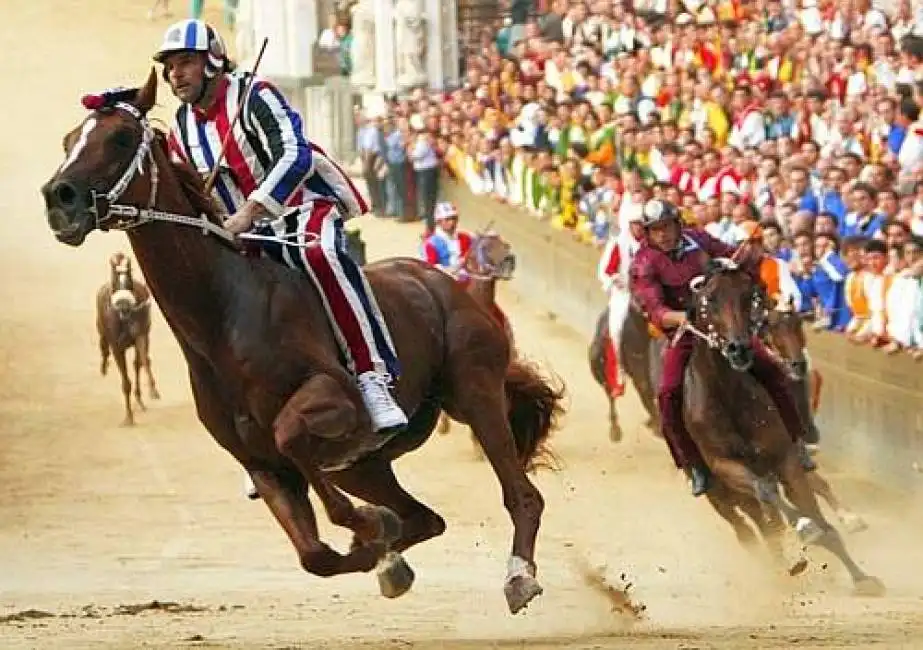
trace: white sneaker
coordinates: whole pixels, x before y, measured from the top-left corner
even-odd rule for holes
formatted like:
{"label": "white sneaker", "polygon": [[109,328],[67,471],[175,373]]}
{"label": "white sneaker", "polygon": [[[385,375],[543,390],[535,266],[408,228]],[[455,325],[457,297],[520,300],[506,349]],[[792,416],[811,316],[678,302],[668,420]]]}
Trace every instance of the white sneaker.
{"label": "white sneaker", "polygon": [[403,428],[408,424],[408,420],[402,409],[397,404],[391,394],[386,377],[374,372],[365,372],[357,378],[358,385],[363,401],[372,421],[372,427],[375,432],[386,430]]}

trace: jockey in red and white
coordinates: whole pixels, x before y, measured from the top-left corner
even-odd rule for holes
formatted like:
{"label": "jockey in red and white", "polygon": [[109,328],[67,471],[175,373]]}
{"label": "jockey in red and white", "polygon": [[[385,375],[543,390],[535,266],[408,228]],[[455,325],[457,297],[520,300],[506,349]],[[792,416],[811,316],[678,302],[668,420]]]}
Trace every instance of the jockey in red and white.
{"label": "jockey in red and white", "polygon": [[612,397],[620,397],[624,392],[624,372],[619,360],[620,335],[629,311],[631,296],[628,285],[630,264],[641,246],[644,236],[642,209],[632,211],[628,216],[626,229],[611,234],[602,254],[598,267],[598,277],[605,291],[609,294],[609,304],[608,327],[615,369],[611,389]]}
{"label": "jockey in red and white", "polygon": [[449,202],[440,202],[435,207],[434,212],[435,230],[424,239],[422,246],[422,257],[431,264],[457,277],[472,246],[474,238],[470,233],[458,229],[459,214],[456,206]]}
{"label": "jockey in red and white", "polygon": [[[257,77],[243,103],[241,114],[226,145],[225,156],[214,189],[215,199],[230,215],[223,226],[236,235],[257,226],[256,232],[294,241],[316,240],[317,244],[300,248],[277,243],[264,244],[264,253],[271,258],[311,277],[321,293],[337,340],[358,383],[359,389],[375,431],[391,433],[406,427],[407,418],[390,393],[389,383],[399,375],[399,365],[388,329],[362,270],[346,253],[343,221],[369,211],[366,202],[340,167],[318,147],[304,138],[301,119],[275,86]],[[154,60],[163,64],[163,76],[180,102],[169,138],[171,155],[195,167],[203,176],[212,170],[251,76],[234,70],[220,35],[201,20],[184,20],[169,26]]]}

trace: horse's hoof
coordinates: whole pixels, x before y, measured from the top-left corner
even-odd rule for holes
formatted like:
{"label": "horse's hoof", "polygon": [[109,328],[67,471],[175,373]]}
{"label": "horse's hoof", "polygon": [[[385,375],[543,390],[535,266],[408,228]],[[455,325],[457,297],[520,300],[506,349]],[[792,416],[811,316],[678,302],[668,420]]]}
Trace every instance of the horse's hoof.
{"label": "horse's hoof", "polygon": [[609,431],[609,438],[611,442],[616,443],[621,441],[623,437],[623,431],[618,423],[611,423]]}
{"label": "horse's hoof", "polygon": [[161,396],[159,392],[156,388],[151,388],[149,392],[151,400],[160,400]]}
{"label": "horse's hoof", "polygon": [[415,573],[400,553],[388,552],[379,564],[377,570],[377,575],[381,594],[387,598],[397,598],[408,592],[412,586],[415,578]]}
{"label": "horse's hoof", "polygon": [[378,542],[383,544],[388,548],[399,539],[402,533],[402,523],[398,515],[388,508],[381,506],[376,506],[362,505],[357,510],[360,515],[371,518],[376,518],[380,524],[380,534],[378,538],[372,541]]}
{"label": "horse's hoof", "polygon": [[872,576],[866,576],[854,582],[854,595],[865,597],[879,597],[884,596],[886,592],[886,588],[884,584],[879,578]]}
{"label": "horse's hoof", "polygon": [[536,579],[530,574],[512,576],[508,578],[504,587],[504,592],[511,614],[516,614],[525,608],[534,598],[543,593],[543,589]]}
{"label": "horse's hoof", "polygon": [[130,427],[134,427],[135,423],[134,419],[129,417],[130,418],[125,418],[120,424],[119,426],[125,428]]}
{"label": "horse's hoof", "polygon": [[106,376],[107,372],[107,364],[104,363],[100,365],[100,373],[102,376]]}
{"label": "horse's hoof", "polygon": [[818,524],[808,517],[800,517],[797,521],[795,527],[796,532],[801,542],[805,545],[813,545],[818,543],[824,535],[824,531]]}
{"label": "horse's hoof", "polygon": [[144,404],[140,395],[136,395],[136,404],[141,411],[146,411],[147,409],[145,404]]}
{"label": "horse's hoof", "polygon": [[856,533],[864,531],[868,529],[868,525],[862,517],[854,513],[844,513],[840,516],[840,520],[847,533]]}

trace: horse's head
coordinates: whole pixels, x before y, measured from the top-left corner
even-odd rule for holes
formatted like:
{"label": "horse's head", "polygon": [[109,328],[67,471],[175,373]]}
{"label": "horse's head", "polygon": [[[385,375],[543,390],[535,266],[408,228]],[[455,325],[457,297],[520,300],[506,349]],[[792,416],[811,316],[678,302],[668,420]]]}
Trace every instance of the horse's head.
{"label": "horse's head", "polygon": [[138,304],[138,300],[135,294],[131,270],[131,261],[123,252],[118,251],[110,257],[109,262],[111,278],[110,283],[111,294],[110,304],[122,320],[128,319]]}
{"label": "horse's head", "polygon": [[465,261],[465,269],[470,275],[485,277],[491,279],[508,280],[512,279],[516,264],[516,258],[509,243],[491,229],[478,234]]}
{"label": "horse's head", "polygon": [[693,326],[706,335],[714,346],[718,348],[734,370],[747,372],[753,364],[754,356],[752,343],[754,338],[759,335],[766,321],[766,301],[764,291],[750,274],[740,268],[730,259],[719,258],[710,262],[706,273],[693,279],[690,284],[695,300],[695,315]]}
{"label": "horse's head", "polygon": [[[153,202],[156,190],[156,172],[151,148],[155,133],[145,117],[156,101],[157,78],[153,68],[146,83],[141,89],[121,89],[84,97],[84,106],[93,112],[63,139],[65,159],[51,178],[41,189],[45,202],[48,223],[58,240],[72,246],[80,246],[89,233],[96,228],[107,229],[114,216],[108,207],[120,199],[133,205],[148,205]],[[149,157],[151,161],[146,174],[145,165]]]}
{"label": "horse's head", "polygon": [[802,317],[795,308],[791,300],[779,302],[768,314],[767,327],[767,337],[772,350],[780,357],[790,376],[793,380],[802,381],[807,378],[808,363],[805,351],[806,347],[806,341]]}

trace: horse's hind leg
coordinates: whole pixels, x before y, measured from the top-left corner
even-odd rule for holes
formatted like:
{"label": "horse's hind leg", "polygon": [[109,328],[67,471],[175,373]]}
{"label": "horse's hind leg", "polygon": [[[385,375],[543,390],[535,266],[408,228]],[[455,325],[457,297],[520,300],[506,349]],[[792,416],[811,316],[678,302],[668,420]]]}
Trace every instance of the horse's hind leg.
{"label": "horse's hind leg", "polygon": [[455,396],[455,407],[462,415],[462,420],[468,423],[490,462],[501,485],[504,504],[510,515],[514,526],[512,553],[509,559],[507,580],[504,589],[510,611],[515,614],[543,591],[535,577],[536,567],[534,560],[535,543],[545,502],[538,489],[530,482],[520,461],[508,418],[503,375],[489,369],[467,367],[462,374],[457,367],[453,374],[459,377],[460,382],[478,389],[459,391]]}
{"label": "horse's hind leg", "polygon": [[824,519],[812,489],[804,471],[801,467],[793,445],[782,466],[781,481],[788,497],[801,514],[796,528],[799,532],[820,526],[820,534],[813,541],[834,554],[844,565],[853,580],[857,592],[866,595],[881,595],[884,591],[884,587],[880,580],[867,574],[857,565],[848,552],[842,538],[836,529]]}
{"label": "horse's hind leg", "polygon": [[409,590],[415,575],[400,554],[411,547],[442,534],[446,528],[445,521],[436,513],[407,493],[397,480],[390,461],[372,455],[347,469],[339,471],[331,476],[336,485],[350,494],[369,503],[386,507],[397,514],[401,520],[401,535],[391,546],[393,553],[389,553],[378,569],[380,586],[383,594],[389,597],[397,597]]}
{"label": "horse's hind leg", "polygon": [[619,420],[616,405],[616,400],[609,393],[607,395],[609,414],[609,438],[611,442],[620,442],[623,437],[623,432]]}
{"label": "horse's hind leg", "polygon": [[128,372],[126,354],[126,350],[122,349],[117,349],[113,351],[113,356],[119,371],[121,379],[121,384],[124,401],[125,411],[125,416],[121,426],[130,426],[134,424],[134,418],[131,405],[131,395],[132,387]]}
{"label": "horse's hind leg", "polygon": [[847,531],[847,532],[854,533],[866,530],[868,526],[862,517],[843,505],[833,491],[831,486],[828,481],[821,476],[817,470],[806,475],[809,484],[814,493],[829,504]]}
{"label": "horse's hind leg", "polygon": [[148,390],[150,398],[154,400],[161,399],[152,371],[150,355],[150,343],[149,334],[145,333],[138,337],[136,344],[136,350],[146,373],[148,381]]}

